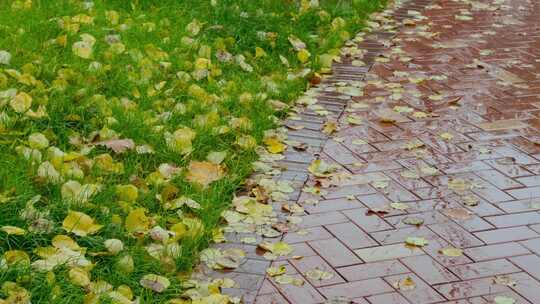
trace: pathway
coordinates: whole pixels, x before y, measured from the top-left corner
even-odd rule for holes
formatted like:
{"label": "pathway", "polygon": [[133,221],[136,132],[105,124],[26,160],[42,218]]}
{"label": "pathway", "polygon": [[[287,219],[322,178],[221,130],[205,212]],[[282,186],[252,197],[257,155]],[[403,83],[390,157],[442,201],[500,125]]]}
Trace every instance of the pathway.
{"label": "pathway", "polygon": [[[237,272],[235,279],[242,287],[232,293],[243,294],[245,302],[306,304],[317,303],[404,304],[453,303],[540,303],[540,17],[540,2],[520,0],[411,0],[398,9],[387,11],[374,19],[371,33],[360,36],[358,48],[366,51],[361,60],[365,65],[346,56],[334,68],[334,74],[308,93],[318,103],[302,107],[303,112],[285,124],[305,128],[289,130],[289,139],[309,144],[307,151],[288,150],[282,163],[287,169],[280,178],[295,181],[300,190],[295,196],[305,211],[298,231],[287,233],[282,240],[295,247],[294,254],[303,258],[284,258],[273,262],[273,266],[286,265],[287,273],[306,282],[301,286],[277,283],[275,277],[263,276],[268,262],[255,256],[250,256],[250,264]],[[328,177],[317,178],[306,169],[316,157],[339,168]],[[344,88],[352,84],[363,88],[363,97],[351,92]],[[326,279],[314,279],[313,269],[321,270]]]}

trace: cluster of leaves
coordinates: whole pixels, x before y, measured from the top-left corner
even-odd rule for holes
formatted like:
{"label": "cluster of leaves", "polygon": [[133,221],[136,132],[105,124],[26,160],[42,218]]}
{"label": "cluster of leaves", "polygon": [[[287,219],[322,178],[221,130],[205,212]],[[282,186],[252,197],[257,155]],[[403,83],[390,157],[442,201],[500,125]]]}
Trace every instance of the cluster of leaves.
{"label": "cluster of leaves", "polygon": [[136,299],[145,303],[165,302],[181,293],[184,278],[198,258],[198,252],[214,239],[220,239],[220,214],[227,208],[235,192],[252,169],[251,164],[258,157],[254,150],[291,101],[299,95],[316,72],[328,71],[328,59],[339,54],[338,48],[358,29],[369,12],[378,8],[381,2],[368,0],[334,1],[243,0],[81,1],[8,0],[0,3],[0,230],[0,299],[1,303],[130,303]]}

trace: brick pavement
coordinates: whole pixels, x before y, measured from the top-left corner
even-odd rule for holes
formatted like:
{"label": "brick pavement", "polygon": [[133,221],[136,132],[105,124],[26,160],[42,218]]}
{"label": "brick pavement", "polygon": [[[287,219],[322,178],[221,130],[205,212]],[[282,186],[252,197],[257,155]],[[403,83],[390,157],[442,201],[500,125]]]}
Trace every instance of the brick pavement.
{"label": "brick pavement", "polygon": [[[353,65],[347,56],[333,66],[334,73],[310,94],[328,111],[328,115],[321,115],[308,106],[291,122],[306,128],[289,131],[289,139],[306,143],[311,147],[306,151],[288,150],[281,164],[286,168],[280,178],[293,181],[298,190],[291,198],[305,208],[300,231],[286,233],[282,239],[291,244],[301,259],[284,258],[272,263],[286,266],[288,273],[305,281],[304,285],[279,284],[263,273],[270,263],[253,253],[255,246],[244,245],[250,265],[236,271],[241,287],[231,292],[243,296],[246,303],[368,303],[372,304],[487,303],[513,303],[540,303],[540,17],[540,2],[520,0],[411,0],[374,17],[370,32],[362,35],[358,47],[366,51],[362,59],[366,66]],[[317,157],[338,167],[340,175],[329,182],[311,175],[306,167]],[[338,87],[359,80],[363,86],[363,95],[343,99]],[[328,280],[313,280],[305,274],[315,266],[334,275]],[[406,237],[422,237],[429,243],[420,247],[404,246]],[[329,136],[321,131],[325,122],[337,120],[338,130]],[[463,255],[454,256],[444,255],[441,249],[449,247],[463,249]],[[323,194],[315,195],[307,191],[320,186]],[[423,221],[421,225],[408,225],[410,218]],[[412,280],[412,287],[399,284]],[[308,204],[309,200],[318,200],[318,204]]]}

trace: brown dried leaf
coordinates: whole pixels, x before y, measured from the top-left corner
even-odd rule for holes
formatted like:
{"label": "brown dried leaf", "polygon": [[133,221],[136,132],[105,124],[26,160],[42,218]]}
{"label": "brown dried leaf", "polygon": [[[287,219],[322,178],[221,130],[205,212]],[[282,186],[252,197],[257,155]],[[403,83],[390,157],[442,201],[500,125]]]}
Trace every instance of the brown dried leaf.
{"label": "brown dried leaf", "polygon": [[189,182],[195,183],[206,187],[213,182],[219,180],[224,177],[225,173],[221,165],[218,165],[210,162],[204,161],[191,161],[188,170],[186,178]]}
{"label": "brown dried leaf", "polygon": [[126,150],[130,150],[134,148],[135,144],[133,140],[131,139],[113,139],[111,140],[96,142],[95,145],[107,146],[106,147],[111,149],[116,153],[122,153],[126,151]]}

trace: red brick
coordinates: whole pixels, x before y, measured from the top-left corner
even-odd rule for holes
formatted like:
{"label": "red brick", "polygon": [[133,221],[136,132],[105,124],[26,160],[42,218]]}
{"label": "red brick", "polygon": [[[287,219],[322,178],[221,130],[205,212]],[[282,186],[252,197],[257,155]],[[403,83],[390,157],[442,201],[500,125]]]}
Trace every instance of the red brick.
{"label": "red brick", "polygon": [[[304,275],[305,279],[309,281],[313,286],[317,287],[336,284],[345,282],[331,266],[327,263],[319,256],[314,256],[310,257],[305,257],[301,259],[291,259],[290,262],[300,273]],[[329,279],[325,280],[312,280],[308,278],[305,274],[309,271],[313,270],[318,269],[324,271],[332,273],[333,277]]]}
{"label": "red brick", "polygon": [[454,266],[448,268],[459,277],[464,280],[466,280],[484,277],[491,276],[506,274],[520,271],[520,269],[516,267],[505,259],[500,259],[494,260]]}
{"label": "red brick", "polygon": [[528,254],[531,252],[519,244],[514,242],[510,243],[505,243],[489,245],[465,249],[464,253],[471,258],[476,261],[482,261],[501,258],[519,255]]}
{"label": "red brick", "polygon": [[464,248],[469,247],[478,246],[483,244],[483,242],[457,224],[452,222],[443,223],[431,225],[428,227],[440,236],[452,244],[457,247]]}
{"label": "red brick", "polygon": [[298,225],[303,228],[314,227],[324,225],[333,224],[347,222],[348,218],[341,213],[336,211],[330,211],[332,212],[319,213],[306,215],[302,217],[302,222]]}
{"label": "red brick", "polygon": [[345,223],[336,224],[330,225],[326,225],[325,228],[343,243],[350,248],[353,249],[363,248],[377,245],[379,244],[375,241],[366,233],[357,226],[351,222],[347,222]]}
{"label": "red brick", "polygon": [[439,302],[445,299],[431,287],[415,275],[413,274],[401,274],[384,278],[389,284],[396,285],[396,283],[407,278],[411,278],[417,287],[410,290],[399,290],[399,293],[411,302],[419,304],[427,304],[432,303]]}
{"label": "red brick", "polygon": [[525,241],[519,243],[533,252],[538,255],[540,255],[540,238],[534,238],[536,239],[532,239]]}
{"label": "red brick", "polygon": [[453,300],[462,299],[472,297],[487,295],[494,293],[509,291],[509,289],[507,286],[495,284],[492,278],[482,278],[480,279],[476,279],[445,284],[439,285],[434,288],[440,292],[440,293],[448,299]]}
{"label": "red brick", "polygon": [[446,283],[459,280],[458,278],[447,269],[435,261],[431,256],[425,255],[418,256],[408,257],[401,259],[402,263],[403,263],[416,274],[422,278],[426,282],[431,285],[437,284]]}
{"label": "red brick", "polygon": [[392,229],[392,226],[389,224],[382,218],[376,215],[365,215],[368,209],[364,208],[359,208],[357,209],[345,210],[341,212],[357,225],[365,231],[368,232],[378,231]]}
{"label": "red brick", "polygon": [[524,213],[512,214],[487,217],[484,218],[498,228],[502,228],[516,226],[528,225],[533,224],[540,223],[540,213],[534,212],[528,212]]}
{"label": "red brick", "polygon": [[289,304],[289,303],[283,296],[278,293],[272,293],[270,294],[266,294],[257,296],[254,303],[257,304]]}
{"label": "red brick", "polygon": [[357,265],[338,268],[337,267],[337,271],[348,281],[354,281],[365,280],[367,279],[381,277],[403,273],[410,271],[397,260],[388,260],[386,261],[376,262],[372,262],[364,264]]}
{"label": "red brick", "polygon": [[307,212],[311,214],[318,213],[323,213],[331,211],[337,211],[356,208],[363,207],[361,203],[357,199],[352,200],[345,198],[340,198],[338,199],[326,200],[322,200],[316,205],[312,205],[304,204],[304,207]]}
{"label": "red brick", "polygon": [[526,255],[515,257],[509,258],[512,263],[513,261],[513,263],[538,280],[540,280],[540,257],[536,255],[532,254],[530,255]]}
{"label": "red brick", "polygon": [[518,227],[505,228],[475,233],[476,236],[487,244],[500,243],[512,241],[524,240],[534,238],[540,235],[527,227],[522,226]]}
{"label": "red brick", "polygon": [[333,238],[334,239],[320,240],[307,243],[322,257],[333,267],[338,267],[351,265],[361,263],[363,262],[351,251],[347,248],[337,239]]}
{"label": "red brick", "polygon": [[316,240],[327,239],[332,238],[332,235],[322,227],[318,226],[320,227],[306,228],[305,230],[308,234],[301,233],[301,234],[293,232],[294,233],[288,233],[285,235],[283,240],[288,243],[296,243],[309,241]]}
{"label": "red brick", "polygon": [[475,174],[502,190],[523,187],[523,184],[503,174],[496,170],[484,170],[480,171],[476,171]]}
{"label": "red brick", "polygon": [[409,300],[408,302],[401,294],[394,292],[393,293],[389,293],[371,296],[366,299],[372,304],[410,304]]}
{"label": "red brick", "polygon": [[[301,286],[297,286],[292,284],[277,284],[275,285],[282,295],[292,303],[296,303],[317,304],[322,303],[324,300],[323,296],[308,282],[305,282],[305,284]],[[291,275],[295,278],[305,280],[301,275]]]}
{"label": "red brick", "polygon": [[392,287],[380,278],[371,279],[346,283],[325,287],[320,288],[319,290],[326,298],[330,298],[344,296],[350,298],[363,297],[367,297],[372,295],[384,293],[393,291]]}

